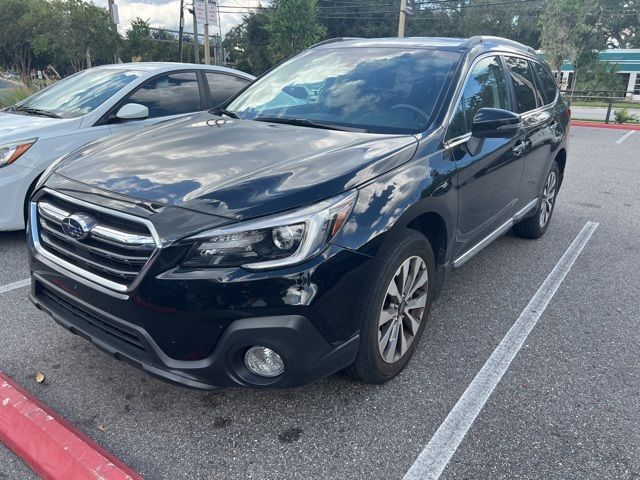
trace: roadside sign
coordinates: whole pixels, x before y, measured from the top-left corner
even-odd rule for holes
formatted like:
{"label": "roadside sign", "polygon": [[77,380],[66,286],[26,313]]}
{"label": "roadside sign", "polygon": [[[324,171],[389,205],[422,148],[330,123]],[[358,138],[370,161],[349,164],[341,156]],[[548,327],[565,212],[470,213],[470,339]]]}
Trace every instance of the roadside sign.
{"label": "roadside sign", "polygon": [[412,0],[408,0],[406,5],[405,12],[408,15],[412,15],[413,13],[413,7]]}
{"label": "roadside sign", "polygon": [[208,0],[205,5],[205,0],[194,0],[194,7],[196,15],[197,22],[200,24],[205,24],[217,26],[218,24],[218,0]]}

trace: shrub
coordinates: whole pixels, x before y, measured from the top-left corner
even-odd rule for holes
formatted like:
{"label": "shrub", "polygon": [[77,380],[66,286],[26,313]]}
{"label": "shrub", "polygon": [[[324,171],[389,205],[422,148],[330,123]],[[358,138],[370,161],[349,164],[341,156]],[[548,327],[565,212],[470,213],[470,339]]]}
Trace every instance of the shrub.
{"label": "shrub", "polygon": [[621,108],[623,109],[618,109],[614,111],[614,116],[616,124],[631,123],[635,123],[638,121],[638,117],[635,115],[630,113],[627,108]]}

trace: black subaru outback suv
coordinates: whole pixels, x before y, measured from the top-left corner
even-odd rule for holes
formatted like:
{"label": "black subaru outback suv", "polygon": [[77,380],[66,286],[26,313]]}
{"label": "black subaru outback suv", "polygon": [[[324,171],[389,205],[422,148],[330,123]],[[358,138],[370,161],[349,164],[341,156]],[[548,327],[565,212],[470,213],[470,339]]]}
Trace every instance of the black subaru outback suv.
{"label": "black subaru outback suv", "polygon": [[198,388],[300,386],[343,369],[364,382],[383,383],[405,368],[425,327],[431,303],[450,273],[511,228],[525,238],[540,238],[548,227],[565,168],[569,114],[550,72],[531,48],[501,38],[334,39],[318,44],[275,68],[217,109],[92,143],[61,159],[43,176],[30,204],[29,235],[32,277],[31,301],[67,329],[92,341],[98,347],[163,379]]}

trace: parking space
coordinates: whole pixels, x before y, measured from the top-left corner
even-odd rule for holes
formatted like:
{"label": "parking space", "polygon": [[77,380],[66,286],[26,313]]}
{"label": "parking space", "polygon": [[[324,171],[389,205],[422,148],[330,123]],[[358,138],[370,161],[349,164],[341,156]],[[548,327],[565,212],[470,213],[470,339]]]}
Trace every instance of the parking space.
{"label": "parking space", "polygon": [[[26,287],[0,293],[0,368],[94,439],[148,479],[235,478],[402,478],[586,223],[598,221],[599,225],[445,469],[441,478],[640,478],[640,299],[640,193],[640,133],[617,143],[626,131],[574,127],[571,132],[571,152],[552,224],[544,238],[533,242],[507,234],[457,271],[435,305],[417,353],[404,373],[385,386],[365,386],[338,374],[303,389],[261,392],[241,390],[202,392],[168,385],[106,355],[82,339],[68,333],[28,303]],[[0,286],[28,277],[23,233],[0,234]],[[0,478],[29,478],[29,470],[0,446]],[[33,375],[44,371],[47,380],[37,385]]]}

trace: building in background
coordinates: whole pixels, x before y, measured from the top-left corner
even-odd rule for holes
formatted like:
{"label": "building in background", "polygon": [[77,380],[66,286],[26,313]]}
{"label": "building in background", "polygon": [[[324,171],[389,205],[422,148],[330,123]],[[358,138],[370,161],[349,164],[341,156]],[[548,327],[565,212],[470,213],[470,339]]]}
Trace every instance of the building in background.
{"label": "building in background", "polygon": [[[598,55],[599,60],[605,62],[617,65],[618,74],[622,77],[622,85],[626,85],[627,96],[635,100],[640,100],[640,49],[611,49],[600,52]],[[567,60],[563,65],[561,69],[559,81],[563,89],[569,89],[573,81],[573,75],[574,71],[572,66]]]}

